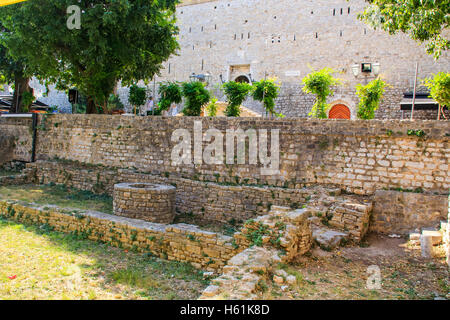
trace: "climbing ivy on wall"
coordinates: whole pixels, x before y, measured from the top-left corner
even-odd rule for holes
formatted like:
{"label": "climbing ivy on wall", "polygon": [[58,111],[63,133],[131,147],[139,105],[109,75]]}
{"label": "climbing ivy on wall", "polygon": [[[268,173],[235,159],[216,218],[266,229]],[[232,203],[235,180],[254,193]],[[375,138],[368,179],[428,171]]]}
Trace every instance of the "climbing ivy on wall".
{"label": "climbing ivy on wall", "polygon": [[233,81],[228,81],[223,86],[224,92],[227,98],[228,105],[225,111],[226,116],[231,117],[240,117],[240,107],[252,89],[251,85],[247,83],[241,83]]}
{"label": "climbing ivy on wall", "polygon": [[178,83],[176,82],[164,82],[159,84],[159,89],[158,91],[160,95],[159,106],[160,111],[159,112],[164,110],[168,110],[172,104],[173,103],[177,103],[175,104],[181,103],[182,99],[182,91]]}
{"label": "climbing ivy on wall", "polygon": [[280,113],[275,113],[275,99],[278,97],[280,89],[280,84],[276,83],[274,79],[265,79],[267,80],[262,80],[253,84],[254,88],[253,95],[253,99],[257,101],[263,102],[264,108],[270,115],[274,115],[278,117],[285,117]]}
{"label": "climbing ivy on wall", "polygon": [[431,97],[442,106],[446,106],[450,109],[450,73],[440,72],[436,74],[431,78],[425,79],[424,83],[430,90],[430,97]]}
{"label": "climbing ivy on wall", "polygon": [[318,71],[312,70],[312,72],[305,77],[302,82],[305,86],[301,89],[306,93],[311,93],[316,95],[316,102],[313,107],[309,115],[314,118],[320,118],[324,119],[327,118],[327,111],[329,106],[326,102],[328,97],[334,94],[334,93],[331,87],[337,85],[341,83],[340,79],[335,78],[331,75],[336,72],[334,69],[329,68],[325,68]]}
{"label": "climbing ivy on wall", "polygon": [[183,110],[183,114],[186,116],[200,116],[202,107],[210,101],[210,93],[205,88],[205,84],[201,82],[197,81],[190,82],[186,82],[182,84],[182,90],[183,94],[186,99],[185,107]]}
{"label": "climbing ivy on wall", "polygon": [[380,103],[383,97],[385,90],[386,84],[382,79],[376,79],[365,85],[358,84],[356,87],[356,93],[360,100],[358,106],[357,114],[358,118],[367,120],[374,119],[375,115],[375,111],[379,108]]}

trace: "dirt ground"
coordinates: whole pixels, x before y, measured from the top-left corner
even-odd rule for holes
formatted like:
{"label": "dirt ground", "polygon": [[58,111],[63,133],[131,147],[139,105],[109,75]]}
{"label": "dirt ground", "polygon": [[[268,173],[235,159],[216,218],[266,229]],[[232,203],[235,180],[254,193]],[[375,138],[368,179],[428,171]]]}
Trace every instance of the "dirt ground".
{"label": "dirt ground", "polygon": [[[434,257],[430,259],[421,258],[420,247],[413,245],[403,238],[392,238],[382,235],[370,234],[360,246],[352,246],[342,247],[332,252],[327,252],[315,247],[311,253],[302,257],[292,265],[280,265],[281,269],[296,277],[296,283],[290,285],[286,283],[276,284],[272,281],[268,281],[264,295],[264,299],[450,299],[450,290],[449,269],[445,261],[443,246],[434,247]],[[369,288],[366,283],[376,275],[376,269],[380,272],[380,287],[372,288],[376,282],[369,281]]]}

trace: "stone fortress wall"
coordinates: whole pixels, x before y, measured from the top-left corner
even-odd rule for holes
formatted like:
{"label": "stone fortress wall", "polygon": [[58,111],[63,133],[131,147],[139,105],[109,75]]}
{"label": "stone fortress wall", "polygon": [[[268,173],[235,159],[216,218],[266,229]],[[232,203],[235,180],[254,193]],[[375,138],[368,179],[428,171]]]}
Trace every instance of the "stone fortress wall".
{"label": "stone fortress wall", "polygon": [[[392,86],[387,89],[382,105],[376,114],[376,118],[401,118],[400,103],[404,92],[413,90],[415,63],[419,62],[419,80],[433,73],[450,70],[450,53],[444,53],[437,62],[430,56],[426,54],[425,49],[403,34],[393,36],[381,31],[375,31],[356,18],[367,3],[361,0],[352,1],[338,0],[329,1],[321,0],[226,0],[210,1],[183,1],[176,11],[180,30],[179,39],[180,51],[167,61],[161,75],[156,78],[156,82],[168,80],[188,81],[191,74],[211,74],[213,83],[209,86],[222,101],[223,96],[214,88],[223,81],[233,80],[243,75],[258,81],[266,75],[278,78],[282,85],[282,91],[277,103],[278,111],[289,117],[306,117],[314,102],[314,97],[301,92],[301,79],[310,72],[310,67],[316,69],[331,67],[340,72],[337,76],[344,81],[328,102],[334,104],[342,103],[350,109],[352,118],[356,118],[357,97],[354,92],[357,83],[366,83],[375,78],[374,73],[353,75],[351,66],[358,63],[380,63],[380,76]],[[256,111],[262,112],[260,104],[249,99],[244,105]],[[417,112],[415,117],[435,119],[436,113]],[[127,99],[128,90],[122,87],[119,92],[125,103]],[[404,116],[408,117],[410,112],[405,112]]]}

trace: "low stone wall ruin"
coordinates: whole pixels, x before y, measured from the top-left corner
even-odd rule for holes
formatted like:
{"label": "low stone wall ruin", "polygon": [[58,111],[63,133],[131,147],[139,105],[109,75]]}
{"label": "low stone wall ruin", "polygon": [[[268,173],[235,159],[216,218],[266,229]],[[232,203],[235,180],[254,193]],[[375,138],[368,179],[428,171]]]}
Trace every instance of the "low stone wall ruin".
{"label": "low stone wall ruin", "polygon": [[440,220],[446,220],[449,206],[448,200],[448,196],[423,193],[408,192],[404,192],[389,190],[378,190],[375,194],[373,200],[374,203],[373,216],[370,229],[375,232],[389,234],[389,233],[406,234],[412,231],[426,227],[439,227]]}
{"label": "low stone wall ruin", "polygon": [[196,268],[212,271],[222,268],[231,257],[244,249],[233,244],[233,238],[215,233],[202,230],[195,226],[183,224],[167,225],[147,222],[103,213],[77,210],[69,212],[52,208],[28,206],[6,201],[0,201],[0,216],[8,219],[27,224],[44,225],[53,230],[72,234],[95,241],[101,241],[121,248],[143,252],[149,252],[164,259],[189,262]]}

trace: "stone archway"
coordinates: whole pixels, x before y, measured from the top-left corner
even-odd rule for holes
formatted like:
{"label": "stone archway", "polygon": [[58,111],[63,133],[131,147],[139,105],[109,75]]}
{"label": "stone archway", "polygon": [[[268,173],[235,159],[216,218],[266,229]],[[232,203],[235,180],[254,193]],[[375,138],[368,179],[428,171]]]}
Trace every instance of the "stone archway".
{"label": "stone archway", "polygon": [[235,82],[244,83],[250,83],[250,79],[245,75],[241,75],[239,76],[234,80]]}
{"label": "stone archway", "polygon": [[346,105],[342,104],[336,104],[330,109],[328,118],[331,119],[351,119],[351,114],[350,110]]}

